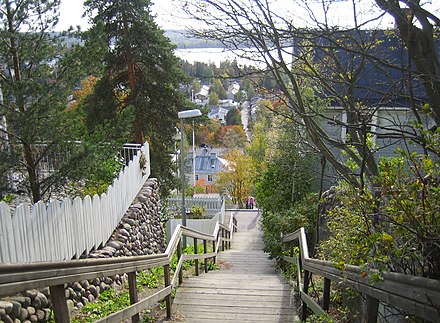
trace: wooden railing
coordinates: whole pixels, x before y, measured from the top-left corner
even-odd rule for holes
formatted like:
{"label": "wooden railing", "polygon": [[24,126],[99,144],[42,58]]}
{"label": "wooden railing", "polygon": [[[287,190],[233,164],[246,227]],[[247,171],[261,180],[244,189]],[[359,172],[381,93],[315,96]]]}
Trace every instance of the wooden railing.
{"label": "wooden railing", "polygon": [[[371,276],[358,266],[347,265],[343,271],[336,269],[332,262],[315,259],[309,257],[307,242],[304,227],[295,232],[285,236],[281,240],[290,246],[290,256],[283,256],[283,261],[297,265],[297,283],[299,290],[299,295],[303,303],[302,321],[306,319],[308,307],[316,314],[323,315],[328,311],[330,303],[330,296],[331,282],[338,283],[338,286],[347,286],[366,296],[366,312],[363,322],[377,322],[379,303],[381,302],[398,308],[407,313],[434,322],[440,322],[440,281],[408,275],[393,273],[381,273],[382,280],[371,282]],[[312,273],[324,277],[322,304],[318,304],[308,293],[309,280]],[[294,249],[299,243],[300,253],[298,257],[294,257]]]}
{"label": "wooden railing", "polygon": [[[64,284],[119,274],[127,274],[131,306],[97,321],[100,322],[121,322],[131,317],[133,322],[139,322],[139,313],[155,304],[160,300],[165,299],[166,305],[167,317],[171,318],[171,291],[182,282],[182,265],[185,260],[195,260],[195,274],[199,274],[198,260],[203,260],[205,264],[204,268],[207,273],[207,263],[210,258],[214,262],[219,251],[230,248],[232,233],[236,231],[236,219],[232,216],[228,227],[218,222],[212,235],[201,233],[182,226],[177,227],[165,252],[160,254],[130,257],[119,257],[104,259],[87,259],[68,261],[10,264],[0,264],[0,296],[10,296],[25,290],[41,288],[49,286],[51,299],[56,323],[70,322],[65,293]],[[136,283],[136,273],[151,268],[164,266],[164,287],[152,295],[139,301]],[[183,236],[194,239],[195,254],[182,254],[182,240]],[[178,262],[172,278],[170,276],[170,263],[175,253],[177,253]],[[204,254],[197,254],[197,247],[199,240],[203,242]],[[212,243],[213,252],[207,253],[207,243]]]}

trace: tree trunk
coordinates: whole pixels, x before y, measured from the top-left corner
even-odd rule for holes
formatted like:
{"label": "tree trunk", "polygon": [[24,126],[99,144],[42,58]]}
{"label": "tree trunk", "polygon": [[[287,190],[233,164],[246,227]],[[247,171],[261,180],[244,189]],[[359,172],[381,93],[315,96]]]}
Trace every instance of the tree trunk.
{"label": "tree trunk", "polygon": [[33,202],[36,203],[42,199],[40,188],[40,184],[38,180],[34,155],[33,156],[31,145],[27,144],[24,144],[23,146],[25,162],[26,162],[26,166],[29,178],[29,183],[33,199]]}
{"label": "tree trunk", "polygon": [[[127,63],[127,72],[128,80],[130,88],[130,100],[133,100],[136,96],[136,83],[135,64],[132,51],[130,44],[129,38],[130,32],[128,22],[124,14],[124,18],[123,25],[124,30],[123,31],[125,39],[125,55]],[[138,105],[135,105],[135,118],[133,126],[135,141],[136,143],[143,144],[144,140],[143,138],[142,123],[142,117]]]}
{"label": "tree trunk", "polygon": [[[13,64],[15,84],[15,94],[18,111],[22,116],[26,111],[21,85],[22,79],[19,55],[14,35],[16,32],[13,25],[14,17],[14,13],[10,1],[6,1],[7,16],[8,22],[8,27],[10,34],[9,38],[11,51],[13,60]],[[22,141],[24,160],[25,158],[25,164],[29,179],[29,183],[34,203],[40,201],[42,197],[36,169],[35,157],[32,151],[32,148],[26,139]]]}
{"label": "tree trunk", "polygon": [[[440,81],[439,77],[440,71],[440,63],[438,60],[434,35],[434,27],[430,20],[435,21],[436,25],[440,25],[440,20],[432,14],[423,9],[420,5],[418,1],[403,1],[409,8],[401,8],[398,1],[382,0],[375,0],[379,7],[393,17],[400,34],[402,41],[407,48],[410,59],[414,62],[418,76],[425,89],[432,114],[437,126],[440,126]],[[416,17],[421,27],[416,26],[412,20]]]}

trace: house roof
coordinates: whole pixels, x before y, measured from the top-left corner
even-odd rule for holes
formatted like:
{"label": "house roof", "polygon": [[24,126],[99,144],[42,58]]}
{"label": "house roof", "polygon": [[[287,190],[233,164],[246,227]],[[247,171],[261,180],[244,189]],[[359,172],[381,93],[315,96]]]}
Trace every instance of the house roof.
{"label": "house roof", "polygon": [[[225,159],[218,157],[223,153],[225,149],[217,148],[197,148],[196,151],[195,165],[195,169],[196,173],[202,173],[213,174],[220,171],[225,167],[226,167],[228,162]],[[192,161],[193,159],[191,150],[187,157],[190,161],[191,167],[192,170]]]}

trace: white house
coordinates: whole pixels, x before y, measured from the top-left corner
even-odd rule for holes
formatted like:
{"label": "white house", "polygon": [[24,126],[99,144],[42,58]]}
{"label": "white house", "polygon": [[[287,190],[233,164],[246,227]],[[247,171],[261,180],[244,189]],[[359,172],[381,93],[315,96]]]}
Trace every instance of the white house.
{"label": "white house", "polygon": [[217,107],[213,107],[211,111],[208,113],[208,117],[211,118],[216,118],[220,120],[222,124],[225,124],[226,122],[226,114],[227,114],[229,110],[225,108],[219,106]]}
{"label": "white house", "polygon": [[[196,183],[201,181],[205,183],[207,187],[214,184],[216,179],[216,174],[220,171],[224,169],[228,165],[228,161],[220,157],[226,152],[226,148],[214,148],[207,146],[201,148],[196,148],[195,163],[195,179]],[[187,156],[190,166],[185,173],[190,179],[190,185],[194,185],[194,180],[193,151],[191,148]]]}

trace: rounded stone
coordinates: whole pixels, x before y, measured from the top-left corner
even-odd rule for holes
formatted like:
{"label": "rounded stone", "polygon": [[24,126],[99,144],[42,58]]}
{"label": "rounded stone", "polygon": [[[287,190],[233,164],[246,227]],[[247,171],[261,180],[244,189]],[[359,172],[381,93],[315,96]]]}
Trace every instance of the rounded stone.
{"label": "rounded stone", "polygon": [[5,323],[14,323],[14,320],[7,314],[2,317],[2,321]]}
{"label": "rounded stone", "polygon": [[30,306],[26,308],[28,312],[29,315],[34,315],[36,313],[36,309],[33,307]]}
{"label": "rounded stone", "polygon": [[31,301],[30,297],[25,297],[21,296],[19,297],[15,297],[14,300],[18,302],[23,306],[21,307],[28,307],[30,305]]}
{"label": "rounded stone", "polygon": [[98,287],[93,286],[95,285],[90,285],[88,290],[89,290],[91,295],[92,295],[96,298],[99,294],[99,292],[97,288]]}
{"label": "rounded stone", "polygon": [[90,284],[87,280],[84,280],[80,282],[80,283],[84,289],[87,289],[88,288]]}
{"label": "rounded stone", "polygon": [[28,316],[28,312],[25,308],[21,308],[20,311],[19,315],[16,317],[21,321],[22,321],[26,320]]}
{"label": "rounded stone", "polygon": [[33,314],[35,315],[31,315],[30,314],[29,319],[32,323],[34,323],[38,322],[38,318],[37,315]]}
{"label": "rounded stone", "polygon": [[25,295],[31,298],[35,298],[38,295],[39,291],[35,289],[31,290],[27,290],[25,293]]}
{"label": "rounded stone", "polygon": [[43,310],[45,314],[45,321],[49,321],[51,317],[52,310],[49,308],[44,308]]}
{"label": "rounded stone", "polygon": [[47,297],[51,296],[50,295],[50,291],[49,287],[44,287],[46,288],[43,288],[39,291],[42,293]]}
{"label": "rounded stone", "polygon": [[48,300],[46,296],[42,293],[38,293],[35,299],[35,301],[36,303],[38,299],[38,301],[40,305],[41,306],[36,306],[42,308],[43,308],[47,306],[48,302]]}
{"label": "rounded stone", "polygon": [[74,291],[72,287],[68,287],[67,289],[69,292],[71,296],[72,299],[72,295],[74,294]]}
{"label": "rounded stone", "polygon": [[80,283],[78,282],[76,282],[72,284],[72,287],[74,291],[81,291],[82,287]]}
{"label": "rounded stone", "polygon": [[136,221],[130,218],[126,218],[125,221],[125,222],[131,226],[135,226],[137,225]]}
{"label": "rounded stone", "polygon": [[74,300],[69,300],[71,299],[67,300],[67,305],[69,312],[73,311],[75,306],[74,302],[72,301]]}
{"label": "rounded stone", "polygon": [[130,231],[132,227],[131,226],[131,225],[127,223],[123,223],[122,225],[125,230]]}
{"label": "rounded stone", "polygon": [[20,313],[20,311],[22,307],[20,303],[15,301],[11,301],[12,305],[13,303],[13,308],[11,312],[9,314],[10,317],[14,319],[18,317]]}
{"label": "rounded stone", "polygon": [[119,232],[122,236],[129,237],[130,235],[128,231],[125,229],[123,228],[119,230]]}
{"label": "rounded stone", "polygon": [[5,310],[6,314],[10,314],[13,308],[13,304],[11,302],[7,301],[0,301],[0,308],[6,309]]}
{"label": "rounded stone", "polygon": [[45,312],[43,310],[39,309],[36,311],[36,315],[37,317],[39,322],[42,321],[46,320],[45,319]]}
{"label": "rounded stone", "polygon": [[112,240],[113,241],[109,241],[107,244],[107,246],[111,247],[117,250],[119,250],[121,248],[121,244],[119,242]]}

